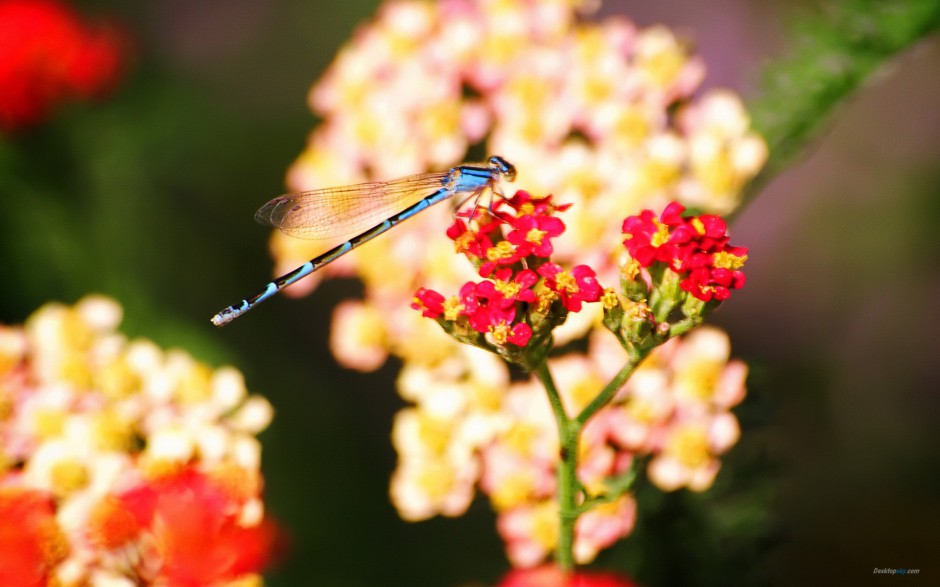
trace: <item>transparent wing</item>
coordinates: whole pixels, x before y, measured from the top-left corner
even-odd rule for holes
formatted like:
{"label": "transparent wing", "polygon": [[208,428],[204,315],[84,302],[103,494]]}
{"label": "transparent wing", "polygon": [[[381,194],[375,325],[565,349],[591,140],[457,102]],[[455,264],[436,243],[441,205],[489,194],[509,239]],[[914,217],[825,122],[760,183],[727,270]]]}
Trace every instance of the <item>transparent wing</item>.
{"label": "transparent wing", "polygon": [[386,182],[375,182],[286,194],[273,199],[260,208],[255,215],[255,220],[262,224],[274,227],[291,236],[314,240],[329,240],[352,237],[363,232],[402,211],[443,187],[449,172],[416,175]]}

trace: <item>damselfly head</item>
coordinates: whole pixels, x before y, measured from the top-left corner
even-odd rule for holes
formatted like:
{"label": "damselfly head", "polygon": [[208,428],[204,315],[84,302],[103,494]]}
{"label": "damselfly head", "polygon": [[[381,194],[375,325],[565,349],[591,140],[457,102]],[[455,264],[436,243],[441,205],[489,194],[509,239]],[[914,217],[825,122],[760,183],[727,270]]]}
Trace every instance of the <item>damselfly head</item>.
{"label": "damselfly head", "polygon": [[496,171],[508,181],[511,182],[515,180],[516,174],[516,170],[514,166],[506,160],[500,156],[491,156],[488,161],[488,165],[492,170]]}

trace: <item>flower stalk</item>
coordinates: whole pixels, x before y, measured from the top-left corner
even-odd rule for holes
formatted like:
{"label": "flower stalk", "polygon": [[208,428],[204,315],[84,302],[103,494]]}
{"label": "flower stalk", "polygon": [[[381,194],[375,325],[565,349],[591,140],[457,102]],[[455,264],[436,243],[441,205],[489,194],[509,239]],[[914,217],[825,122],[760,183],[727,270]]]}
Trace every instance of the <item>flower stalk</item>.
{"label": "flower stalk", "polygon": [[559,514],[559,532],[556,550],[556,562],[560,568],[567,572],[574,570],[574,529],[579,516],[577,468],[578,442],[582,426],[577,419],[569,418],[546,362],[542,361],[536,368],[534,372],[544,387],[556,421],[559,439],[559,466],[557,471]]}
{"label": "flower stalk", "polygon": [[[577,528],[582,516],[597,516],[595,509],[616,504],[631,492],[642,459],[631,458],[598,477],[582,470],[582,448],[590,452],[592,421],[623,392],[627,380],[654,349],[700,325],[707,314],[746,282],[742,270],[748,250],[729,245],[724,221],[715,215],[683,216],[684,208],[673,202],[657,217],[649,209],[623,220],[624,245],[629,256],[620,271],[620,290],[605,289],[598,283],[594,269],[582,264],[569,269],[551,261],[552,239],[564,233],[565,225],[554,215],[568,207],[520,190],[511,198],[499,201],[489,218],[468,217],[468,223],[458,219],[447,233],[485,280],[464,284],[457,295],[449,297],[423,287],[416,292],[411,306],[437,321],[455,340],[487,350],[533,374],[542,384],[557,429],[558,449],[553,500],[544,502],[557,508],[557,535],[544,538],[546,543],[554,540],[555,562],[562,572],[573,574],[581,548]],[[554,347],[553,330],[587,303],[603,303],[603,325],[614,334],[627,355],[624,365],[596,394],[580,400],[558,389],[548,363]],[[565,401],[580,408],[570,414]]]}
{"label": "flower stalk", "polygon": [[[564,572],[572,572],[575,566],[574,551],[575,527],[580,516],[589,510],[594,503],[588,500],[577,477],[579,441],[583,427],[593,415],[610,401],[626,380],[636,366],[635,362],[629,361],[595,399],[574,418],[568,416],[547,365],[544,361],[535,368],[535,373],[545,388],[556,422],[559,438],[559,465],[557,473],[559,512],[559,532],[556,550],[556,563]],[[621,494],[630,489],[630,485],[619,489]]]}
{"label": "flower stalk", "polygon": [[626,381],[640,362],[652,348],[652,346],[643,356],[636,359],[632,359],[625,364],[617,374],[605,387],[578,415],[575,419],[579,426],[584,426],[589,420],[594,415],[611,401],[615,395],[623,386]]}

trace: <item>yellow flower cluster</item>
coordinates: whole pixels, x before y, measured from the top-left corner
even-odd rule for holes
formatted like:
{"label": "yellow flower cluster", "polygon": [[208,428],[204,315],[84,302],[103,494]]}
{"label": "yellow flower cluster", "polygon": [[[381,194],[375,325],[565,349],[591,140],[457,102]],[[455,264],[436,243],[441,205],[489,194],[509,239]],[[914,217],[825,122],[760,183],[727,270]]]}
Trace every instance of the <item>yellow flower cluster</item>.
{"label": "yellow flower cluster", "polygon": [[[518,167],[517,185],[534,194],[553,194],[556,201],[575,204],[564,216],[568,231],[557,247],[555,261],[585,263],[595,268],[601,282],[615,282],[620,219],[643,208],[658,208],[673,199],[707,212],[725,213],[735,208],[742,185],[756,174],[766,159],[766,146],[754,132],[739,99],[729,91],[713,91],[691,100],[704,75],[704,65],[665,27],[638,28],[621,17],[588,24],[579,19],[573,3],[559,0],[452,0],[445,2],[401,1],[382,4],[376,19],[360,28],[310,93],[311,107],[323,120],[288,173],[289,188],[299,191],[448,168],[464,160],[470,152],[502,154]],[[398,310],[419,285],[439,290],[454,289],[473,275],[468,266],[454,262],[453,244],[440,236],[451,217],[445,205],[408,222],[287,290],[294,295],[307,294],[324,275],[358,275],[366,286],[366,302],[344,309],[333,349],[339,361],[360,369],[375,368],[383,362],[382,347],[408,361],[426,361],[427,344],[416,347],[411,341],[433,329],[412,315],[400,318]],[[327,248],[326,243],[299,240],[274,232],[271,245],[278,273],[286,272]],[[570,326],[571,336],[582,335],[597,319],[597,313],[586,313]],[[389,323],[353,316],[357,312],[384,315]],[[361,361],[357,339],[372,360]],[[441,335],[441,346],[452,345]]]}
{"label": "yellow flower cluster", "polygon": [[[535,381],[510,383],[508,369],[494,354],[463,346],[460,358],[452,357],[433,366],[406,364],[399,381],[400,393],[414,405],[397,414],[392,438],[400,460],[392,481],[391,497],[403,518],[414,521],[440,514],[456,516],[465,512],[478,486],[498,514],[498,527],[512,562],[518,566],[535,566],[554,550],[559,534],[555,496],[559,446],[556,425],[541,386]],[[721,464],[718,458],[738,440],[738,422],[730,410],[744,398],[747,366],[731,359],[728,336],[714,328],[701,328],[683,339],[674,339],[651,354],[610,405],[604,408],[587,424],[580,446],[578,477],[590,496],[605,494],[612,479],[626,472],[636,456],[651,456],[649,478],[665,491],[686,487],[700,491],[710,486]],[[627,357],[613,336],[597,333],[591,338],[587,354],[569,354],[548,362],[567,409],[574,412],[588,405]],[[604,548],[633,531],[636,503],[629,492],[583,515],[576,526],[575,555],[579,563],[588,563]]]}
{"label": "yellow flower cluster", "polygon": [[85,585],[93,576],[97,584],[125,585],[128,561],[105,549],[89,529],[96,527],[95,517],[115,494],[188,468],[215,479],[225,486],[238,489],[240,509],[235,515],[244,527],[260,524],[264,510],[261,500],[260,445],[255,435],[268,426],[274,412],[265,398],[247,393],[242,375],[232,367],[213,369],[180,350],[164,350],[148,340],[129,340],[117,330],[123,311],[115,301],[101,296],[88,296],[73,306],[49,304],[36,311],[23,326],[0,326],[0,488],[50,495],[55,503],[55,520],[66,538],[68,556],[54,570],[56,585]]}
{"label": "yellow flower cluster", "polygon": [[[519,188],[574,205],[563,214],[567,232],[556,244],[553,260],[564,265],[589,264],[604,285],[618,282],[621,262],[621,220],[644,208],[659,209],[674,199],[704,212],[727,213],[738,205],[741,188],[762,166],[768,153],[736,94],[719,90],[692,99],[705,74],[704,64],[666,27],[639,28],[622,17],[592,22],[577,15],[587,3],[564,0],[404,0],[383,3],[375,18],[358,29],[310,93],[311,108],[324,121],[310,134],[309,143],[288,172],[289,188],[299,191],[445,169],[482,154],[500,154],[517,166]],[[418,313],[405,310],[418,286],[449,292],[476,276],[471,266],[459,259],[443,230],[452,223],[452,211],[438,205],[286,290],[293,295],[307,294],[324,276],[356,275],[365,283],[365,299],[342,304],[335,313],[330,345],[339,362],[361,370],[377,369],[391,352],[405,362],[397,388],[413,405],[395,419],[394,440],[400,461],[390,491],[402,517],[412,520],[463,513],[479,484],[500,514],[500,528],[513,562],[525,566],[541,560],[557,539],[557,519],[542,514],[549,509],[558,439],[542,393],[510,381],[505,366],[484,353],[461,347]],[[726,340],[712,371],[703,366],[681,386],[681,369],[671,363],[646,367],[613,407],[598,415],[598,426],[617,420],[622,430],[601,444],[594,482],[630,465],[624,454],[656,454],[652,474],[661,487],[705,488],[717,472],[716,456],[736,439],[736,427],[726,405],[717,420],[686,415],[687,396],[708,392],[691,384],[698,376],[728,377],[738,369],[737,393],[743,394],[743,366],[727,367]],[[601,376],[623,365],[623,356],[602,360],[601,304],[590,304],[553,333],[558,345],[591,335],[589,353],[559,360],[552,366],[572,406],[582,405],[602,387]],[[583,562],[632,528],[633,498],[626,497],[589,513],[578,523],[577,555]],[[295,240],[275,232],[270,243],[280,275],[334,244]],[[670,348],[695,348],[687,355],[700,357],[699,343],[675,343]],[[571,362],[574,381],[564,381],[565,361]],[[712,330],[705,340],[717,345],[723,335]],[[611,512],[617,523],[604,523],[604,512]]]}
{"label": "yellow flower cluster", "polygon": [[660,488],[670,491],[683,487],[696,491],[704,491],[710,487],[720,467],[719,457],[737,442],[740,432],[737,418],[729,411],[743,400],[746,393],[745,382],[748,369],[742,361],[730,359],[730,341],[725,333],[713,327],[701,327],[683,338],[671,340],[654,352],[631,378],[615,400],[600,417],[607,419],[616,447],[635,453],[653,455],[648,470],[649,477]]}

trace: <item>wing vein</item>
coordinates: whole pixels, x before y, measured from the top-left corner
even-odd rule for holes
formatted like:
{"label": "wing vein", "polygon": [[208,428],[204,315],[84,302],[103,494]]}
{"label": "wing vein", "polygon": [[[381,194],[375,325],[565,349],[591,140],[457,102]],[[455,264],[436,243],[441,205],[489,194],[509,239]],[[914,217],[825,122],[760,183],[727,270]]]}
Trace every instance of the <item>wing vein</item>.
{"label": "wing vein", "polygon": [[409,207],[442,187],[448,176],[447,172],[416,175],[386,182],[374,182],[285,194],[269,201],[256,212],[255,218],[259,223],[274,227],[291,236],[314,240],[328,240],[351,237],[361,233]]}

